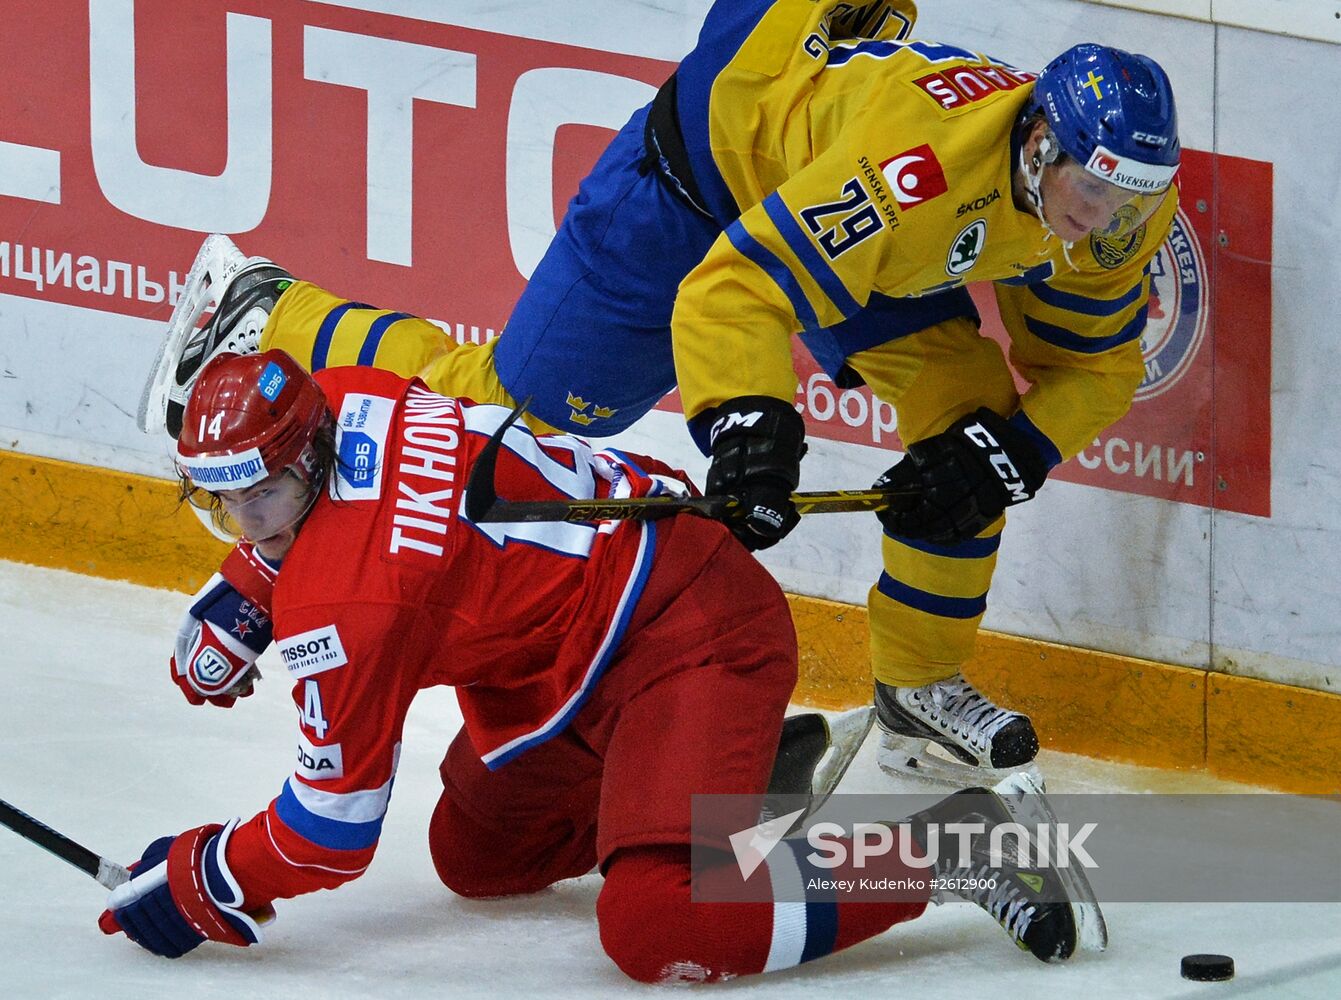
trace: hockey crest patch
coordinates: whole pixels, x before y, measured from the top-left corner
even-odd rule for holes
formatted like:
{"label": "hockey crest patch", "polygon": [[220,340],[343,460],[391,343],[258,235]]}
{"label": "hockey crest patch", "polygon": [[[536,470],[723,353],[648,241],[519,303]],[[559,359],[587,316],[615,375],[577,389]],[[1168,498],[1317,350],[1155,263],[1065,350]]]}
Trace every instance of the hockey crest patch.
{"label": "hockey crest patch", "polygon": [[1144,243],[1147,233],[1147,226],[1143,223],[1133,231],[1119,235],[1108,235],[1100,233],[1092,233],[1090,237],[1090,249],[1097,263],[1105,269],[1116,269],[1137,255]]}

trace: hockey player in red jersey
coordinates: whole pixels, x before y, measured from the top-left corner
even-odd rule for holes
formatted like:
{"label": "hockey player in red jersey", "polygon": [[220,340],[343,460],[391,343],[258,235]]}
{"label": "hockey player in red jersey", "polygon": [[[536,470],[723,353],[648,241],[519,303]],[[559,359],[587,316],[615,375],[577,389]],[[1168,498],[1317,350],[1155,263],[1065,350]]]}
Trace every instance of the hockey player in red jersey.
{"label": "hockey player in red jersey", "polygon": [[[1036,74],[992,56],[916,35],[913,0],[723,0],[709,5],[697,43],[649,104],[632,115],[585,179],[496,342],[459,347],[428,322],[333,296],[261,259],[246,260],[219,235],[203,246],[182,301],[204,304],[211,284],[231,287],[210,349],[243,343],[285,349],[311,370],[359,362],[422,375],[432,388],[485,401],[529,400],[530,425],[600,437],[626,429],[677,385],[690,432],[710,461],[706,489],[741,501],[728,516],[740,539],[754,549],[777,543],[798,521],[791,499],[806,449],[792,351],[795,335],[841,390],[861,384],[894,409],[907,456],[879,480],[913,497],[880,513],[882,571],[869,590],[871,656],[883,767],[892,772],[979,784],[1031,764],[1040,742],[1028,716],[990,700],[963,675],[988,603],[1007,513],[1043,489],[1052,469],[1075,455],[1128,410],[1145,372],[1141,344],[1152,286],[1149,270],[1177,215],[1180,144],[1172,81],[1150,57],[1092,43],[1071,46]],[[164,350],[140,422],[173,433],[201,355]],[[1010,355],[981,335],[967,282],[993,285]]]}
{"label": "hockey player in red jersey", "polygon": [[[364,872],[376,848],[394,782],[405,713],[418,690],[455,685],[465,722],[440,765],[443,790],[430,822],[429,850],[443,884],[465,897],[524,894],[598,868],[606,878],[597,904],[601,944],[623,971],[637,980],[714,979],[785,968],[861,941],[924,911],[929,891],[901,900],[855,903],[808,890],[797,920],[777,917],[773,887],[802,878],[808,847],[784,841],[746,881],[753,903],[691,901],[690,796],[701,792],[762,796],[769,784],[796,669],[795,639],[785,599],[774,581],[720,523],[696,518],[542,525],[473,523],[462,497],[473,462],[510,411],[435,394],[420,381],[369,368],[331,368],[313,377],[282,351],[220,356],[204,368],[187,405],[176,454],[186,487],[239,533],[240,543],[194,604],[173,660],[173,678],[192,700],[230,704],[271,628],[299,710],[298,764],[270,805],[245,821],[210,823],[148,845],[128,882],[113,891],[99,925],[165,957],[179,957],[206,940],[245,946],[259,942],[276,900],[345,883]],[[512,427],[503,435],[496,476],[498,495],[511,499],[619,497],[689,489],[681,475],[653,460]],[[1094,902],[1053,867],[1027,873],[1000,866],[962,892],[992,914],[1020,947],[1049,962],[1071,956]],[[953,796],[922,814],[900,835],[916,837],[926,823],[971,817],[990,826],[1011,820],[1008,798],[1034,791],[1021,785],[1013,792]],[[741,883],[725,841],[720,864],[699,876]],[[942,876],[982,862],[933,856],[931,870]],[[928,875],[890,855],[881,876]]]}

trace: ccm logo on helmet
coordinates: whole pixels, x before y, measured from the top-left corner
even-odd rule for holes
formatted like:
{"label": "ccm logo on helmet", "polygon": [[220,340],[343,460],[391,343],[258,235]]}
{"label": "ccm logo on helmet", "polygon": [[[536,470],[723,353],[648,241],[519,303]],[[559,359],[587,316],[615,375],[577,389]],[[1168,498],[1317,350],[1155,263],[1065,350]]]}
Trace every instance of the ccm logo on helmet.
{"label": "ccm logo on helmet", "polygon": [[278,642],[279,653],[291,678],[296,680],[342,666],[348,661],[336,626],[332,625],[291,636]]}

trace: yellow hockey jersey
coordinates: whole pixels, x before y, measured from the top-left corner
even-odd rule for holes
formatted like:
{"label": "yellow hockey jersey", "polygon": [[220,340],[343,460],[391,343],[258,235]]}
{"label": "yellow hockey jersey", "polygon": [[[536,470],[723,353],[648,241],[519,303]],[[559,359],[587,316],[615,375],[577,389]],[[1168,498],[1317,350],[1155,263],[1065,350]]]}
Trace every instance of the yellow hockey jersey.
{"label": "yellow hockey jersey", "polygon": [[981,53],[910,37],[916,10],[908,0],[859,5],[828,0],[748,0],[714,7],[696,47],[677,71],[679,116],[696,182],[725,231],[680,287],[672,322],[677,374],[687,418],[739,395],[764,394],[791,401],[797,381],[791,362],[791,335],[831,327],[861,311],[873,293],[896,298],[924,296],[969,282],[995,281],[1000,310],[1012,340],[1012,362],[1032,386],[1021,401],[1026,414],[1065,459],[1127,410],[1143,372],[1139,345],[1149,292],[1147,266],[1169,230],[1177,205],[1176,189],[1138,208],[1145,217],[1115,218],[1111,231],[1064,249],[1031,211],[1017,207],[1012,197],[1013,129],[1031,95],[1034,76]]}

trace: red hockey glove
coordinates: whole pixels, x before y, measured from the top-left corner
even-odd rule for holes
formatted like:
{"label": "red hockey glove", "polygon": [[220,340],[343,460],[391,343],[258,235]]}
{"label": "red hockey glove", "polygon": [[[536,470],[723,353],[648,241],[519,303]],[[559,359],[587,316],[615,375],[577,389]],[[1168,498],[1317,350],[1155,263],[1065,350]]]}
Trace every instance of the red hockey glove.
{"label": "red hockey glove", "polygon": [[274,920],[274,909],[267,905],[252,913],[242,911],[243,894],[226,861],[226,842],[239,821],[234,820],[226,826],[212,824],[190,830],[178,836],[159,838],[146,848],[140,860],[131,866],[132,879],[110,892],[107,906],[97,922],[106,935],[122,932],[141,947],[163,957],[178,958],[207,939],[242,947],[261,941],[261,926]]}
{"label": "red hockey glove", "polygon": [[253,664],[272,639],[273,630],[267,614],[242,596],[229,582],[216,574],[198,594],[179,626],[175,652],[170,662],[172,678],[189,702],[197,706],[208,702],[220,707],[232,707],[237,697],[249,696],[260,673]]}

